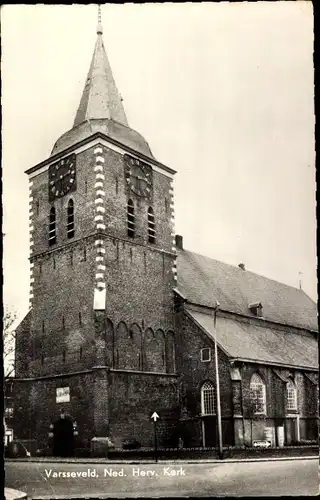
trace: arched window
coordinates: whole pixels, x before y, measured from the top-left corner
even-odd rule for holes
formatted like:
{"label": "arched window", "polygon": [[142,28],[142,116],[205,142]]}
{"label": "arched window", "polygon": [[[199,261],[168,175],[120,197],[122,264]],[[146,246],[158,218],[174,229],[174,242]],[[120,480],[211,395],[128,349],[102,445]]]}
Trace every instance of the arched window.
{"label": "arched window", "polygon": [[56,243],[56,216],[55,207],[52,207],[50,211],[49,222],[49,244],[50,246]]}
{"label": "arched window", "polygon": [[74,237],[75,232],[74,229],[74,203],[72,199],[70,199],[68,203],[67,212],[67,237],[70,238]]}
{"label": "arched window", "polygon": [[260,376],[256,373],[252,375],[250,383],[250,397],[253,408],[254,414],[266,414],[266,390],[265,385]]}
{"label": "arched window", "polygon": [[135,230],[135,224],[134,207],[133,203],[131,199],[129,199],[127,206],[127,222],[128,236],[134,238]]}
{"label": "arched window", "polygon": [[287,383],[287,410],[297,410],[297,392],[296,387],[293,381],[294,380],[289,379],[289,381]]}
{"label": "arched window", "polygon": [[149,207],[148,212],[148,239],[149,243],[155,243],[155,222],[154,213],[152,207]]}
{"label": "arched window", "polygon": [[210,382],[206,382],[202,385],[201,390],[201,409],[202,415],[213,415],[216,413],[215,408],[215,390],[214,385]]}

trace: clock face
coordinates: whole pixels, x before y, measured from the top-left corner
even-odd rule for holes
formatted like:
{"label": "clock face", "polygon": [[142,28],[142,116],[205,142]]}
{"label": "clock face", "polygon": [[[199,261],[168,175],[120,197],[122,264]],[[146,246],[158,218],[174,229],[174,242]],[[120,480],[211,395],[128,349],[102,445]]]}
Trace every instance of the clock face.
{"label": "clock face", "polygon": [[135,158],[125,155],[126,173],[126,180],[130,191],[141,197],[150,197],[152,192],[152,168],[148,165]]}
{"label": "clock face", "polygon": [[49,169],[49,202],[55,199],[63,196],[69,192],[76,189],[76,158],[75,154],[73,154],[67,157],[66,157],[51,165]]}

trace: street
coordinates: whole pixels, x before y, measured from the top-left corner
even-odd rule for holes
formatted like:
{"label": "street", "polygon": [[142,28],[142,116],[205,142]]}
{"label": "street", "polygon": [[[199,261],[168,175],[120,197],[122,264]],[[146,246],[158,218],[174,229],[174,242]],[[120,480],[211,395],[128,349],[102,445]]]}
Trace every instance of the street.
{"label": "street", "polygon": [[313,460],[308,459],[260,462],[214,463],[169,463],[128,464],[94,463],[9,462],[5,464],[5,486],[27,492],[29,499],[51,498],[108,497],[131,497],[208,496],[279,496],[286,495],[301,496],[305,495],[314,496],[319,494],[318,477],[319,460],[316,456]]}

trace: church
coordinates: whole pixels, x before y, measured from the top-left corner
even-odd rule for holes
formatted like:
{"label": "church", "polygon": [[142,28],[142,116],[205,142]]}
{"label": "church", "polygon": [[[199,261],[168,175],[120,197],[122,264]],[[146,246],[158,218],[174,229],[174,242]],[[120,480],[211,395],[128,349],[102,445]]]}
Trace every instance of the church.
{"label": "church", "polygon": [[236,267],[184,249],[182,236],[176,235],[173,181],[176,170],[157,161],[143,136],[129,126],[103,42],[103,29],[99,21],[92,60],[72,128],[58,138],[48,158],[25,171],[29,179],[30,280],[30,308],[16,332],[13,427],[15,438],[36,440],[38,448],[47,446],[49,428],[64,409],[78,429],[80,446],[85,446],[95,437],[108,437],[120,448],[125,440],[135,439],[147,448],[153,445],[153,411],[158,414],[158,438],[160,446],[176,446],[180,438],[185,447],[216,447],[219,441],[225,446],[252,445],[253,441],[268,437],[274,447],[312,441],[318,437],[318,329],[316,304],[302,291],[251,272],[242,264]]}

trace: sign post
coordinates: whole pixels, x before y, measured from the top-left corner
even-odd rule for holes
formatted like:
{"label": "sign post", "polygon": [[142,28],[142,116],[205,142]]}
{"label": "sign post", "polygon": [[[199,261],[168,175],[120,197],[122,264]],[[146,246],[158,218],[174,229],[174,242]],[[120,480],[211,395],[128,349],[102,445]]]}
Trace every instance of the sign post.
{"label": "sign post", "polygon": [[159,416],[155,411],[150,418],[153,419],[154,423],[154,453],[155,461],[156,463],[158,458],[157,455],[157,420],[159,417]]}

